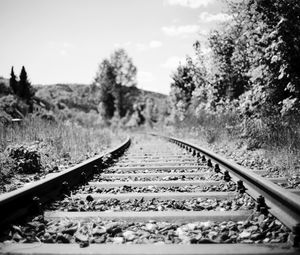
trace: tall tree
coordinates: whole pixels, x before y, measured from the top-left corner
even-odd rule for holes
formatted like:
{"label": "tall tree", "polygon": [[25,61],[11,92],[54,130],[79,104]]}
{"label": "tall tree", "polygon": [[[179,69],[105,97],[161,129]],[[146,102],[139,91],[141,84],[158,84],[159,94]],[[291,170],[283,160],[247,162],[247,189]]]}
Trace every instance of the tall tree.
{"label": "tall tree", "polygon": [[11,75],[9,82],[10,86],[11,89],[14,94],[17,94],[18,92],[18,83],[16,79],[16,75],[14,73],[14,69],[12,65],[10,76]]}
{"label": "tall tree", "polygon": [[183,120],[185,116],[185,112],[186,112],[190,104],[192,97],[193,92],[196,87],[194,77],[194,73],[192,67],[192,60],[188,56],[187,63],[183,65],[181,63],[177,68],[177,70],[173,73],[171,77],[173,80],[171,84],[170,99],[171,106],[174,118],[176,116],[180,119],[178,120]]}
{"label": "tall tree", "polygon": [[111,119],[113,116],[122,117],[126,116],[127,112],[132,109],[134,103],[128,95],[127,91],[133,89],[134,91],[136,84],[136,77],[137,69],[134,65],[131,58],[129,57],[124,49],[119,49],[112,53],[109,59],[103,60],[100,64],[95,79],[95,84],[100,87],[100,100],[101,104],[102,112],[105,116],[104,117]]}
{"label": "tall tree", "polygon": [[126,87],[136,86],[136,79],[137,69],[135,65],[133,64],[132,60],[128,55],[124,49],[119,49],[117,50],[111,54],[110,58],[110,62],[114,70],[115,76],[116,76],[116,80],[115,81],[117,85],[122,86],[128,86]]}
{"label": "tall tree", "polygon": [[115,106],[116,90],[117,92],[115,81],[115,76],[113,68],[110,63],[108,59],[105,59],[100,63],[99,68],[94,83],[98,86],[100,90],[99,99],[101,106],[102,109],[101,112],[103,118],[111,119],[114,116],[116,108]]}
{"label": "tall tree", "polygon": [[34,94],[33,88],[28,80],[27,72],[26,71],[24,66],[22,66],[21,73],[20,72],[19,87],[19,96],[24,99],[29,100],[31,99]]}

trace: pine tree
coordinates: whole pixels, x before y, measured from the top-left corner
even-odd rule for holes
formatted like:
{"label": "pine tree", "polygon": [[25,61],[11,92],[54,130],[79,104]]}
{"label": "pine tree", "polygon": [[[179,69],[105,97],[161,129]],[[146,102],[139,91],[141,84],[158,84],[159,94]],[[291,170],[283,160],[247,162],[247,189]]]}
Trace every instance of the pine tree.
{"label": "pine tree", "polygon": [[24,66],[22,66],[21,73],[20,73],[19,90],[19,95],[22,99],[23,98],[27,100],[30,100],[33,95],[34,95],[33,90],[29,81],[28,80],[27,72],[26,71]]}
{"label": "pine tree", "polygon": [[18,83],[16,79],[16,75],[14,74],[14,70],[13,65],[11,69],[11,74],[10,74],[11,76],[9,81],[10,87],[13,93],[16,94],[18,93]]}

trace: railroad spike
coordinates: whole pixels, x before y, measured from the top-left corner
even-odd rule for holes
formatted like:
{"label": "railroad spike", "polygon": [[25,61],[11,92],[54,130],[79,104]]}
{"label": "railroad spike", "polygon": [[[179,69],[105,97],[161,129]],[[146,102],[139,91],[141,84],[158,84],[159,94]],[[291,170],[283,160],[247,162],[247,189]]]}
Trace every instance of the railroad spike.
{"label": "railroad spike", "polygon": [[196,150],[193,150],[192,156],[196,156]]}
{"label": "railroad spike", "polygon": [[237,188],[238,192],[242,194],[245,193],[246,189],[244,185],[242,180],[238,180],[237,183]]}
{"label": "railroad spike", "polygon": [[209,167],[213,167],[213,165],[210,158],[209,160],[208,158],[207,165]]}
{"label": "railroad spike", "polygon": [[30,209],[31,212],[35,214],[38,213],[40,213],[42,210],[42,205],[40,201],[40,198],[36,196],[35,195],[32,199],[32,203]]}
{"label": "railroad spike", "polygon": [[224,173],[223,179],[227,182],[229,182],[231,180],[231,176],[230,176],[228,171],[226,170]]}
{"label": "railroad spike", "polygon": [[215,166],[214,170],[215,170],[216,173],[222,172],[221,171],[219,166],[220,165],[216,163]]}
{"label": "railroad spike", "polygon": [[81,172],[80,176],[82,184],[83,182],[84,184],[87,180],[87,176],[85,172]]}
{"label": "railroad spike", "polygon": [[265,198],[261,195],[257,198],[257,202],[256,209],[257,211],[263,213],[261,214],[267,215],[269,211],[268,210],[269,208],[265,202]]}
{"label": "railroad spike", "polygon": [[65,181],[63,183],[62,182],[61,193],[65,194],[69,194],[70,193],[70,189],[69,184],[67,181]]}

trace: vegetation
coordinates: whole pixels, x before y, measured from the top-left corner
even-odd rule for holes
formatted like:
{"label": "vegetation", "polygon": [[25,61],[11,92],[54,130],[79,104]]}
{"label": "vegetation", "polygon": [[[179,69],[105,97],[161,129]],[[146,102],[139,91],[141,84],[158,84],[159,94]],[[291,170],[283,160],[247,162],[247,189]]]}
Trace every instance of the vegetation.
{"label": "vegetation", "polygon": [[[194,44],[194,56],[188,56],[185,63],[180,64],[172,74],[171,92],[168,98],[164,95],[138,89],[136,80],[137,68],[124,49],[119,49],[101,61],[92,84],[88,85],[70,84],[60,84],[44,86],[31,86],[24,66],[18,80],[12,67],[10,80],[0,79],[0,96],[1,150],[0,161],[16,164],[12,151],[9,157],[10,145],[18,145],[17,151],[23,151],[21,142],[30,143],[38,141],[38,151],[42,151],[45,146],[48,155],[53,156],[53,162],[60,158],[75,161],[86,152],[90,155],[102,148],[100,144],[109,145],[112,134],[124,129],[129,130],[137,128],[161,128],[165,133],[167,125],[172,135],[189,136],[198,140],[204,139],[208,145],[217,144],[224,146],[233,143],[233,148],[243,148],[248,151],[263,148],[271,163],[283,169],[299,169],[300,143],[300,47],[300,3],[295,0],[250,0],[240,1],[228,0],[228,8],[231,20],[221,25],[220,29],[211,32],[208,38],[209,53],[202,53],[202,44],[198,40]],[[20,125],[12,125],[11,118],[21,118],[25,121]],[[44,157],[42,154],[41,158],[42,166]],[[34,164],[38,165],[38,157]]]}
{"label": "vegetation", "polygon": [[[123,134],[119,132],[113,132],[107,128],[100,129],[91,127],[89,128],[82,127],[72,123],[66,124],[60,122],[46,121],[36,116],[25,118],[22,123],[18,124],[2,126],[0,130],[0,191],[7,191],[3,185],[11,182],[11,178],[17,178],[17,174],[30,174],[37,173],[41,176],[47,173],[61,170],[73,164],[78,163],[120,143],[125,138]],[[26,177],[20,176],[21,180]],[[16,188],[13,185],[12,189]]]}
{"label": "vegetation", "polygon": [[298,67],[300,60],[300,19],[298,14],[300,10],[300,5],[298,1],[278,0],[246,0],[240,2],[228,1],[229,11],[232,18],[229,22],[222,25],[221,29],[212,31],[208,39],[210,53],[206,55],[202,54],[200,41],[194,44],[195,57],[188,57],[186,63],[179,66],[173,75],[173,82],[171,86],[171,121],[181,127],[191,126],[200,127],[201,133],[207,134],[208,141],[212,142],[221,137],[246,139],[248,149],[261,148],[281,148],[296,161],[299,154],[300,128],[299,124],[300,102],[299,86],[300,72]]}
{"label": "vegetation", "polygon": [[[23,179],[21,174],[40,176],[53,171],[58,171],[74,163],[78,163],[87,158],[92,156],[117,143],[124,139],[124,135],[118,135],[121,127],[135,127],[144,123],[151,126],[161,118],[157,105],[161,105],[167,96],[157,93],[139,90],[135,85],[136,68],[124,50],[119,50],[111,55],[110,59],[101,63],[93,85],[68,84],[44,85],[32,87],[28,80],[26,71],[23,67],[18,80],[12,67],[10,80],[0,79],[1,90],[0,101],[1,114],[0,119],[0,136],[1,140],[0,149],[0,183],[19,182],[14,179]],[[8,188],[2,185],[2,192],[15,188],[15,186]],[[14,118],[23,120],[14,123]],[[112,97],[114,99],[104,101],[108,97]],[[166,109],[166,105],[160,109]]]}
{"label": "vegetation", "polygon": [[[131,60],[123,49],[119,49],[114,52],[110,57],[110,59],[105,59],[100,63],[98,71],[95,78],[94,84],[99,87],[99,97],[101,104],[101,112],[102,116],[106,119],[110,119],[116,116],[120,117],[124,117],[128,111],[132,111],[133,105],[129,103],[132,101],[127,97],[137,92],[136,87],[136,77],[137,69],[134,65]],[[129,94],[125,92],[129,89],[124,87],[130,87],[132,92]]]}

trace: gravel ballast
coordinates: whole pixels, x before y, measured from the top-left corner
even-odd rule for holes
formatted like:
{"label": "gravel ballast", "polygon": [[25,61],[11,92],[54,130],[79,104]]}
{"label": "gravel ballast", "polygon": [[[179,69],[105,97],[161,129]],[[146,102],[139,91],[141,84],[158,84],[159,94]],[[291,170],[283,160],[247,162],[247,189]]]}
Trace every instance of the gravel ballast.
{"label": "gravel ballast", "polygon": [[217,243],[245,243],[249,244],[256,243],[283,243],[288,240],[290,233],[287,228],[272,216],[254,215],[249,220],[236,222],[232,221],[216,222],[207,221],[205,222],[175,223],[150,221],[144,222],[104,221],[99,220],[81,221],[71,221],[67,219],[56,221],[44,221],[41,216],[35,218],[30,222],[24,225],[14,225],[7,231],[6,236],[1,238],[4,243],[29,242],[62,243],[79,243],[81,247],[87,246],[91,243],[109,243],[120,244],[124,243],[141,244],[147,244],[151,243],[162,244],[173,244],[171,243],[182,244]]}
{"label": "gravel ballast", "polygon": [[84,198],[79,198],[67,197],[61,201],[58,201],[51,204],[48,209],[52,210],[65,211],[115,211],[168,211],[172,210],[197,211],[209,211],[214,210],[219,211],[242,210],[249,210],[254,209],[255,203],[253,199],[246,194],[239,194],[234,198],[230,199],[201,198],[190,198],[178,200],[174,199],[167,200],[155,198],[149,200],[139,199],[132,199],[120,200],[116,198],[102,199],[95,199],[90,195],[88,195]]}

